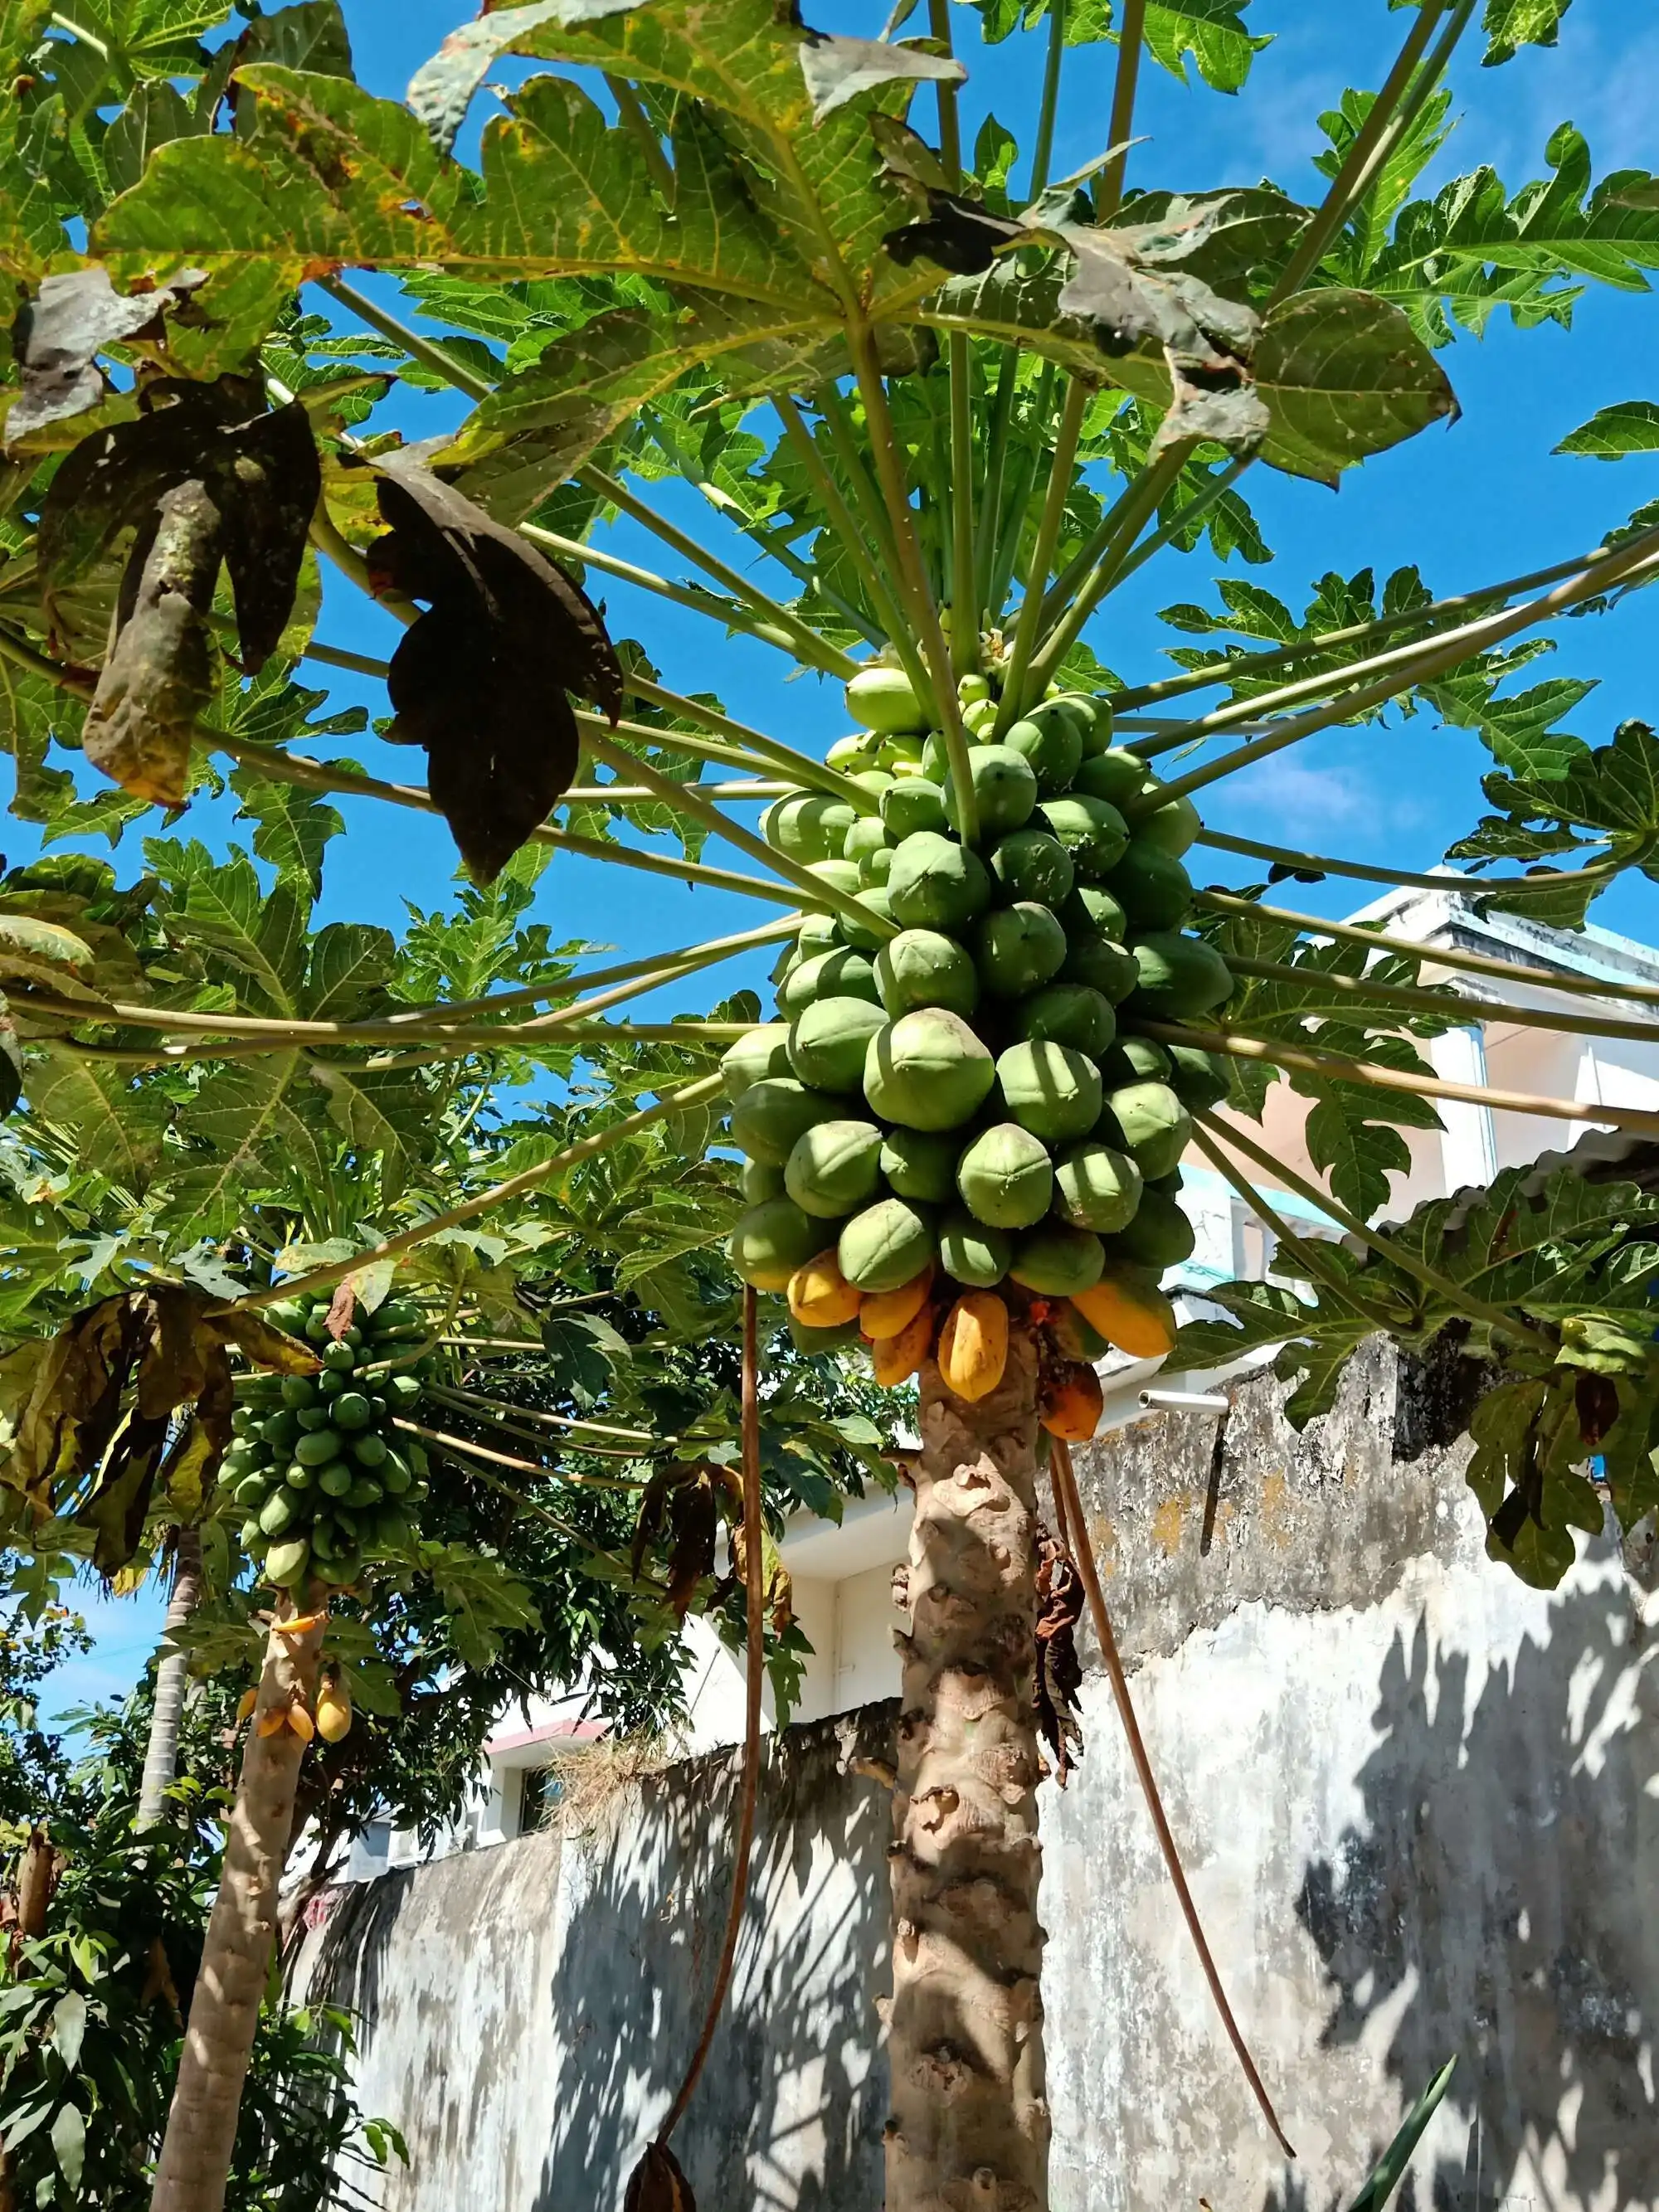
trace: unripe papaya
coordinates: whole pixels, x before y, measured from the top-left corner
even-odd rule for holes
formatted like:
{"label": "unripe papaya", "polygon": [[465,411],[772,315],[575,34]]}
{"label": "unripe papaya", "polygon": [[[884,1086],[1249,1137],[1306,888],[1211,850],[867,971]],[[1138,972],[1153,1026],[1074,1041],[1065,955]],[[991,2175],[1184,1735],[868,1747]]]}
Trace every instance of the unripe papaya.
{"label": "unripe papaya", "polygon": [[[855,1092],[861,1088],[866,1050],[872,1036],[886,1027],[886,1017],[881,1006],[863,997],[839,996],[819,998],[806,1006],[791,1026],[787,1052],[796,1079],[811,1088],[831,1094]],[[750,1107],[750,1099],[743,1101],[737,1110],[739,1115]]]}
{"label": "unripe papaya", "polygon": [[918,1371],[931,1348],[936,1317],[931,1306],[924,1305],[898,1334],[874,1340],[871,1346],[872,1371],[877,1383],[884,1388],[896,1388]]}
{"label": "unripe papaya", "polygon": [[1121,809],[1126,801],[1139,796],[1147,780],[1145,764],[1139,757],[1121,747],[1102,750],[1084,763],[1075,779],[1075,789]]}
{"label": "unripe papaya", "polygon": [[763,836],[779,851],[805,865],[840,856],[846,835],[856,817],[852,806],[825,793],[804,792],[782,798],[768,809],[762,823]]}
{"label": "unripe papaya", "polygon": [[[1006,744],[974,744],[968,749],[970,781],[981,834],[994,836],[1018,829],[1030,818],[1037,803],[1038,788],[1036,773],[1024,755]],[[961,828],[955,773],[947,771],[943,787],[947,813],[954,827]]]}
{"label": "unripe papaya", "polygon": [[833,1247],[816,1255],[792,1275],[787,1290],[790,1314],[804,1325],[814,1328],[836,1328],[859,1316],[862,1294],[842,1276]]}
{"label": "unripe papaya", "polygon": [[785,1197],[753,1206],[740,1218],[732,1233],[729,1255],[740,1278],[757,1290],[784,1291],[793,1274],[819,1249],[823,1231],[819,1222]]}
{"label": "unripe papaya", "polygon": [[1008,1344],[1008,1315],[1002,1299],[991,1291],[976,1291],[965,1293],[951,1310],[940,1334],[938,1361],[942,1379],[954,1395],[972,1403],[982,1398],[999,1386],[1006,1369]]}
{"label": "unripe papaya", "polygon": [[[865,1000],[872,1004],[879,1002],[873,967],[868,956],[848,947],[840,947],[803,959],[792,968],[779,987],[777,996],[780,1011],[793,1020],[817,1000],[838,997]],[[771,1069],[769,1073],[784,1073],[787,1069]]]}
{"label": "unripe papaya", "polygon": [[1071,1293],[1071,1301],[1083,1318],[1109,1343],[1135,1358],[1166,1356],[1174,1346],[1177,1325],[1171,1304],[1154,1285],[1128,1274],[1115,1273],[1103,1278],[1089,1290]]}
{"label": "unripe papaya", "polygon": [[908,675],[900,668],[872,664],[861,669],[846,685],[846,705],[850,714],[869,730],[884,736],[922,732],[929,727],[927,710],[919,701]]}
{"label": "unripe papaya", "polygon": [[1040,1417],[1042,1427],[1049,1433],[1069,1443],[1088,1442],[1097,1432],[1103,1409],[1103,1394],[1100,1378],[1091,1364],[1071,1362],[1048,1374],[1041,1399]]}
{"label": "unripe papaya", "polygon": [[908,1282],[893,1291],[874,1293],[862,1298],[858,1312],[861,1332],[870,1340],[890,1339],[903,1332],[926,1305],[936,1270],[931,1262]]}

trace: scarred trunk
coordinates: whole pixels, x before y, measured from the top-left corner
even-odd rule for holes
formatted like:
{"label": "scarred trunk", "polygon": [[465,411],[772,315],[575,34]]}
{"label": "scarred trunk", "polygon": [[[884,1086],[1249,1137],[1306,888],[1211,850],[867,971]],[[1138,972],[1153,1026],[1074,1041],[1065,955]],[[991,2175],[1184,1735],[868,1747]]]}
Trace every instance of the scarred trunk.
{"label": "scarred trunk", "polygon": [[975,1406],[947,1392],[931,1359],[921,1371],[921,1454],[915,1464],[915,1510],[906,1595],[913,1628],[899,1640],[903,1665],[891,1870],[894,1987],[889,2023],[892,2112],[886,2128],[887,2212],[1045,2212],[1048,2141],[1040,1984],[1042,1935],[1036,1915],[1041,1863],[1036,1792],[1040,1769],[1033,1698],[1036,1607],[1036,1357],[1029,1333],[1015,1327],[1002,1382]]}
{"label": "scarred trunk", "polygon": [[[187,1683],[187,1658],[184,1653],[165,1649],[158,1662],[153,1706],[137,1819],[138,1827],[150,1826],[162,1819],[167,1810],[167,1792],[176,1778],[179,1741]],[[169,1637],[188,1623],[201,1596],[203,1568],[199,1530],[182,1527],[175,1532],[174,1577],[165,1622],[165,1634]]]}
{"label": "scarred trunk", "polygon": [[278,1883],[289,1843],[304,1741],[286,1724],[267,1736],[259,1727],[267,1716],[313,1703],[323,1623],[293,1636],[272,1628],[227,1837],[221,1883],[209,1923],[152,2199],[152,2212],[222,2212],[241,2094],[276,1932]]}

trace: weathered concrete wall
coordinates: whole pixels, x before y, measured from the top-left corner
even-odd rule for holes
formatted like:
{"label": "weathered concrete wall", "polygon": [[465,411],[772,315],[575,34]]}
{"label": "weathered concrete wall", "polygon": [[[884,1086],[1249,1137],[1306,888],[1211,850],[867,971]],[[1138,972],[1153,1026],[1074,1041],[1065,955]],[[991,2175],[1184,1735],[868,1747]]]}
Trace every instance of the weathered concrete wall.
{"label": "weathered concrete wall", "polygon": [[[1206,2198],[1217,2212],[1323,2212],[1343,2203],[1413,2094],[1453,2051],[1460,2069],[1407,2189],[1462,2212],[1658,2212],[1659,1739],[1651,1634],[1659,1607],[1607,1544],[1592,1545],[1564,1590],[1546,1598],[1484,1559],[1480,1521],[1462,1483],[1459,1384],[1401,1377],[1380,1348],[1355,1362],[1334,1414],[1296,1437],[1268,1378],[1242,1389],[1217,1453],[1212,1422],[1152,1419],[1079,1458],[1079,1477],[1148,1741],[1223,1972],[1301,2158],[1287,2171],[1255,2114],[1188,1950],[1100,1676],[1089,1674],[1084,1768],[1045,1810],[1048,2008],[1057,2212],[1163,2212]],[[541,1836],[352,1893],[316,1948],[314,1977],[365,2012],[361,2097],[409,2133],[412,2167],[384,2186],[386,2212],[615,2212],[630,2161],[672,2093],[699,2014],[726,1899],[732,1763],[720,1759],[673,1769],[625,1798],[588,1844]],[[884,2087],[872,2002],[884,1981],[886,1799],[840,1765],[836,1723],[817,1723],[769,1746],[754,1913],[729,2014],[694,2111],[676,2139],[704,2212],[877,2212]],[[863,1748],[879,1748],[891,1709],[866,1708],[857,1723]]]}

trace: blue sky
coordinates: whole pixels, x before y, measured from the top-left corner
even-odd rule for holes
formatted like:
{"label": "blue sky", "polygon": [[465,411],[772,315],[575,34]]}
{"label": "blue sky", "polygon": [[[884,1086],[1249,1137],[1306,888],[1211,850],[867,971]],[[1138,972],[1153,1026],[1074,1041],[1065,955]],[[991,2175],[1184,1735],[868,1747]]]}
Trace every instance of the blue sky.
{"label": "blue sky", "polygon": [[[1650,371],[1656,308],[1646,295],[1592,291],[1578,306],[1573,330],[1516,333],[1499,314],[1483,341],[1463,337],[1443,356],[1462,416],[1350,474],[1337,494],[1257,470],[1245,482],[1277,563],[1249,572],[1297,607],[1319,574],[1416,561],[1437,592],[1464,589],[1583,550],[1659,488],[1659,463],[1601,464],[1551,456],[1556,441],[1602,404],[1659,393]],[[1316,195],[1317,117],[1349,86],[1379,82],[1411,19],[1376,0],[1254,0],[1251,27],[1275,34],[1238,100],[1180,86],[1150,64],[1143,73],[1132,180],[1189,189],[1269,178],[1301,198]],[[1417,722],[1323,736],[1210,794],[1205,811],[1215,826],[1403,868],[1427,867],[1480,813],[1479,776],[1491,763],[1474,736]],[[1553,127],[1569,118],[1588,135],[1599,174],[1613,167],[1659,167],[1650,88],[1659,78],[1659,26],[1639,0],[1577,0],[1555,52],[1526,52],[1501,70],[1482,70],[1474,35],[1449,76],[1458,125],[1428,183],[1490,161],[1510,190],[1546,172],[1542,149]],[[643,638],[671,686],[719,690],[733,714],[818,750],[848,726],[836,688],[808,677],[785,684],[786,664],[763,645],[721,639],[703,621],[619,586],[605,586],[612,630]],[[538,911],[556,933],[643,952],[753,925],[750,904],[560,856],[542,879]],[[441,823],[343,800],[350,833],[331,857],[326,910],[399,925],[404,896],[431,908],[447,895],[454,857]],[[1568,726],[1600,742],[1622,717],[1659,713],[1649,668],[1651,607],[1641,598],[1607,617],[1563,625],[1549,672],[1601,680]],[[1157,559],[1099,617],[1091,639],[1103,660],[1135,681],[1164,672],[1158,607],[1208,595],[1214,565],[1203,552]],[[468,11],[459,0],[343,0],[363,78],[392,97]],[[158,1632],[158,1603],[146,1596],[94,1607],[98,1651],[64,1676],[58,1705],[117,1692],[132,1680]],[[957,41],[971,75],[964,98],[970,129],[990,104],[1006,122],[1034,112],[1040,57],[1035,40],[977,50],[971,10],[957,7]],[[1097,46],[1068,56],[1054,167],[1063,174],[1101,152],[1113,50]],[[347,586],[329,585],[319,635],[366,652],[389,652],[396,630]],[[1651,886],[1639,882],[1598,902],[1595,920],[1641,938],[1659,934]],[[824,29],[874,33],[883,6],[806,3],[807,18]],[[1297,890],[1299,902],[1333,915],[1363,902],[1364,887],[1329,884]],[[677,574],[673,558],[630,525],[614,532],[615,549]],[[411,756],[368,739],[350,747],[379,772],[407,778]],[[413,406],[409,427],[421,434],[452,418],[444,401]],[[709,532],[709,512],[689,489],[673,510],[687,526]],[[376,688],[346,678],[337,694],[385,711]],[[716,971],[723,988],[761,981],[763,963]],[[211,837],[228,818],[217,806],[185,826]],[[139,866],[132,832],[116,861],[125,876]],[[690,992],[655,1002],[665,1012],[695,1008]],[[1248,877],[1217,858],[1218,879]]]}

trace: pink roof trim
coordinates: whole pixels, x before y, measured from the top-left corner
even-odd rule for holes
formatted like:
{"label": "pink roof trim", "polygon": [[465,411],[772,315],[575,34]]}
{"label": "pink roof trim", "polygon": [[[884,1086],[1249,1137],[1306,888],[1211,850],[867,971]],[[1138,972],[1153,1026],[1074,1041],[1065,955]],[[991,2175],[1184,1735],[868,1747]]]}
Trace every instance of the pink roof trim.
{"label": "pink roof trim", "polygon": [[483,1749],[489,1756],[539,1743],[559,1740],[588,1741],[601,1738],[608,1733],[608,1725],[603,1722],[588,1720],[577,1721],[563,1720],[546,1724],[539,1728],[489,1738]]}

